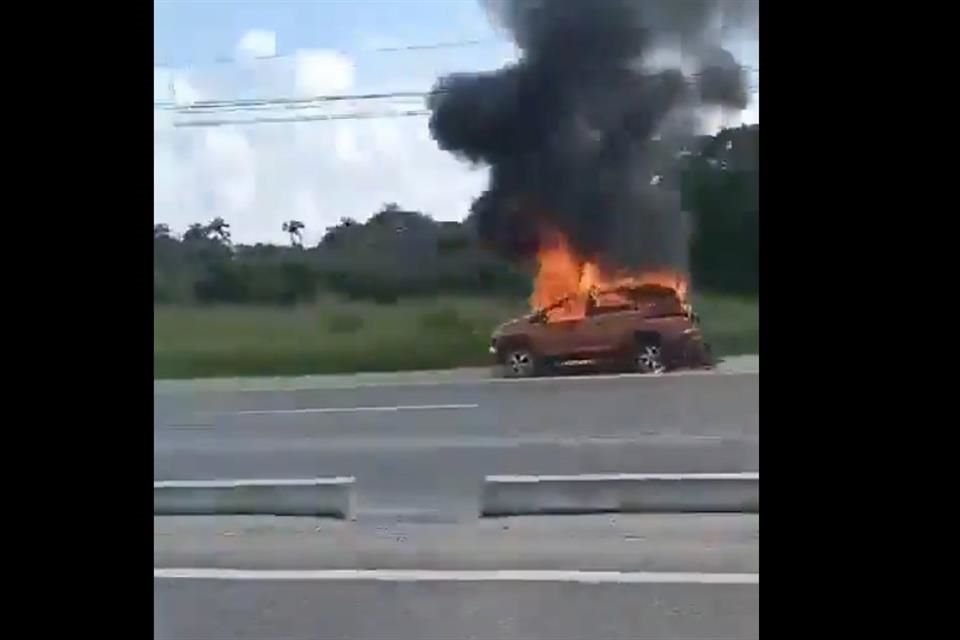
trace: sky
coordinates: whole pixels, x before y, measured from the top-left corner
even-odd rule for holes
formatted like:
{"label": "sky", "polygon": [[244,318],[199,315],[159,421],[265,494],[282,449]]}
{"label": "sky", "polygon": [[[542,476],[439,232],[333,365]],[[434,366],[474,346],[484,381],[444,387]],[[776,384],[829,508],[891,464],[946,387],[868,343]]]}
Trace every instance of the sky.
{"label": "sky", "polygon": [[[230,223],[234,242],[288,242],[281,223],[292,218],[305,222],[304,243],[314,244],[343,217],[365,220],[390,201],[444,220],[461,220],[486,183],[487,169],[469,166],[437,148],[428,131],[426,117],[409,117],[181,127],[186,122],[251,118],[249,111],[198,117],[155,106],[154,143],[154,220],[182,233],[192,222],[207,222],[218,216]],[[438,76],[455,71],[493,70],[517,58],[513,44],[493,29],[477,0],[154,0],[154,102],[184,106],[198,100],[286,98],[429,90]],[[388,112],[422,108],[422,101],[388,101],[329,103],[321,109],[253,114],[265,118],[360,112]],[[759,92],[745,112],[734,114],[709,114],[705,128],[759,121]],[[759,69],[757,41],[733,41],[727,45],[743,63]],[[389,48],[467,41],[476,45],[397,51]]]}

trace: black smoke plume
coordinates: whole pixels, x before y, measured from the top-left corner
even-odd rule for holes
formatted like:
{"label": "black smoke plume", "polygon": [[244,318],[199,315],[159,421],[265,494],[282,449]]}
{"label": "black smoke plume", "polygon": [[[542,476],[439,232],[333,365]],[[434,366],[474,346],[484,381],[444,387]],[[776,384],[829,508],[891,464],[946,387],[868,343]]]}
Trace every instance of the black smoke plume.
{"label": "black smoke plume", "polygon": [[[489,188],[473,204],[472,214],[482,239],[506,257],[520,261],[535,253],[541,240],[538,231],[544,223],[562,231],[580,253],[610,266],[687,272],[690,226],[672,181],[664,177],[674,157],[675,144],[692,132],[690,113],[703,104],[743,108],[747,101],[744,72],[712,36],[719,24],[755,25],[759,0],[488,0],[484,4],[495,21],[510,33],[522,53],[518,62],[491,73],[454,73],[439,79],[429,99],[431,133],[441,148],[472,162],[490,166]],[[651,70],[652,55],[672,46],[698,65],[687,77],[678,69]]]}

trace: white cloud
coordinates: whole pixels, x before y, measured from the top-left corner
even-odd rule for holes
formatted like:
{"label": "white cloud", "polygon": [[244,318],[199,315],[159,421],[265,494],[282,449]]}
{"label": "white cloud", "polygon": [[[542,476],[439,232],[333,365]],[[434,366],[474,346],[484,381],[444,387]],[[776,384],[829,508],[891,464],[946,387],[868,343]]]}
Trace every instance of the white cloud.
{"label": "white cloud", "polygon": [[236,56],[241,59],[264,58],[271,57],[276,55],[276,34],[271,31],[255,29],[246,32],[237,44],[236,49]]}
{"label": "white cloud", "polygon": [[345,164],[362,164],[371,156],[365,155],[359,145],[356,127],[346,124],[336,124],[333,133],[333,147],[338,160]]}
{"label": "white cloud", "polygon": [[[317,243],[327,228],[346,215],[363,221],[389,201],[426,212],[439,219],[462,219],[486,182],[486,170],[473,170],[438,148],[430,136],[425,117],[392,118],[208,127],[174,127],[174,123],[198,119],[196,115],[159,111],[155,117],[154,186],[155,221],[169,224],[181,233],[193,222],[206,222],[220,215],[229,222],[236,242],[289,242],[281,227],[283,221],[293,218],[305,221],[304,239],[307,244]],[[358,85],[353,59],[337,51],[310,50],[298,52],[292,59],[275,61],[258,67],[259,74],[178,75],[178,95],[220,99],[246,95],[321,95],[342,92],[373,92],[385,90],[381,83]],[[424,78],[434,79],[437,69],[414,65],[407,78],[392,78],[391,84],[425,90]],[[375,110],[387,110],[391,105],[329,105],[311,113]],[[287,117],[299,115],[302,111],[277,110],[256,116]],[[217,118],[252,117],[248,114],[231,112],[212,116]],[[155,83],[159,100],[167,81],[160,79]]]}
{"label": "white cloud", "polygon": [[181,70],[173,70],[159,67],[154,69],[154,99],[159,101],[176,103],[176,105],[183,106],[204,99],[204,96],[188,72]]}
{"label": "white cloud", "polygon": [[256,153],[249,141],[241,132],[224,128],[214,128],[204,130],[197,166],[203,181],[202,188],[206,189],[205,197],[213,200],[213,206],[216,210],[225,212],[224,217],[249,215],[250,209],[256,200],[257,186],[257,162]]}
{"label": "white cloud", "polygon": [[186,76],[177,74],[174,78],[172,87],[173,97],[173,101],[178,105],[188,105],[203,100],[203,96],[200,90],[194,86]]}
{"label": "white cloud", "polygon": [[306,96],[315,96],[343,92],[352,88],[354,84],[354,65],[352,60],[339,52],[326,50],[304,50],[297,53],[295,59],[295,88],[298,94]]}

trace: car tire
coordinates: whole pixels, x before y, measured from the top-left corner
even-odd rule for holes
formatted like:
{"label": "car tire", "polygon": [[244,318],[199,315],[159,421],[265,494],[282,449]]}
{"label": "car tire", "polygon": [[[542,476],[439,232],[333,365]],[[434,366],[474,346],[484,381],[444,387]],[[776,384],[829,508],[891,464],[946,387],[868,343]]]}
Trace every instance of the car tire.
{"label": "car tire", "polygon": [[533,353],[528,348],[522,347],[507,350],[503,361],[504,373],[505,377],[512,378],[518,378],[531,377],[537,374],[539,367],[537,360]]}
{"label": "car tire", "polygon": [[662,348],[658,343],[648,340],[644,340],[637,343],[633,357],[633,363],[634,369],[637,373],[648,374],[661,374],[665,372],[666,368],[663,362]]}

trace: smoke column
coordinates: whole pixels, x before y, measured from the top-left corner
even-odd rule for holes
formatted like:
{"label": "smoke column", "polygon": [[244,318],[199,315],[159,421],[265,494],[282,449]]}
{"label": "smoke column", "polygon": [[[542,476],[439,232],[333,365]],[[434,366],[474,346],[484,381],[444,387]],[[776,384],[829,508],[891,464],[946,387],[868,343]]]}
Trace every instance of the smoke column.
{"label": "smoke column", "polygon": [[[677,143],[694,133],[692,114],[707,104],[742,109],[748,104],[744,73],[731,54],[719,46],[717,26],[756,26],[759,0],[489,0],[483,3],[494,22],[506,30],[522,51],[519,62],[489,73],[456,73],[438,79],[429,99],[431,133],[441,148],[473,163],[490,165],[489,188],[474,201],[472,213],[482,240],[508,259],[523,260],[537,251],[540,226],[546,223],[561,230],[580,253],[608,266],[688,272],[690,224],[671,180],[657,181],[670,164]],[[654,55],[666,48],[680,49],[695,68],[687,77],[678,69],[651,69]]]}

